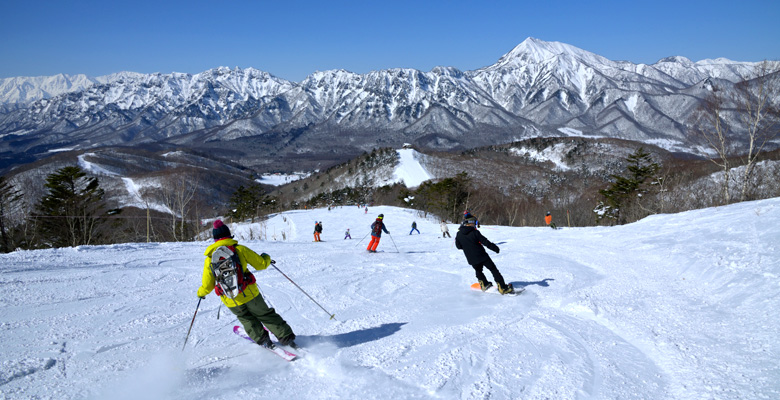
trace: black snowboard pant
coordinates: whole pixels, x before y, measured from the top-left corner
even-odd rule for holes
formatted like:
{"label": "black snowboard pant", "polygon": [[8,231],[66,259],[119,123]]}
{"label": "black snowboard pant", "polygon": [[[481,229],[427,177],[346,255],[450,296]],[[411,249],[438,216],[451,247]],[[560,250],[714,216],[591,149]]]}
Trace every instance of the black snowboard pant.
{"label": "black snowboard pant", "polygon": [[483,268],[487,268],[491,272],[494,279],[497,284],[502,288],[506,288],[506,284],[501,274],[494,263],[489,257],[487,260],[479,264],[472,265],[475,271],[477,279],[481,281],[487,281],[487,279],[483,272]]}

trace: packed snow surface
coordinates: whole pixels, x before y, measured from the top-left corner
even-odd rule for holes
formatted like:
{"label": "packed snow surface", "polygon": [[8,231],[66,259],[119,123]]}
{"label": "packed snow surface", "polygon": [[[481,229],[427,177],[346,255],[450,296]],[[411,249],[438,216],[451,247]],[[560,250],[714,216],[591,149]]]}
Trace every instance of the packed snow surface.
{"label": "packed snow surface", "polygon": [[[450,238],[442,238],[438,221],[425,219],[412,210],[388,207],[319,209],[281,213],[260,224],[230,226],[242,243],[275,259],[279,270],[272,268],[255,273],[268,302],[292,325],[304,350],[302,359],[289,363],[232,333],[236,320],[213,293],[201,302],[186,347],[182,348],[197,305],[204,251],[210,241],[183,243],[141,243],[25,251],[0,255],[0,355],[0,399],[408,399],[412,398],[475,399],[780,399],[780,198],[668,215],[656,215],[626,226],[552,229],[482,225],[481,232],[502,250],[490,254],[508,282],[527,290],[516,298],[469,290],[475,274]],[[378,253],[365,252],[370,222],[381,212],[391,235],[383,234]],[[323,221],[323,242],[312,242],[313,221]],[[323,310],[280,272],[280,270],[328,311]],[[422,234],[408,235],[414,220]],[[348,227],[353,239],[343,239]],[[448,227],[455,237],[457,224]]]}
{"label": "packed snow surface", "polygon": [[425,181],[433,179],[433,177],[419,161],[422,154],[413,149],[400,149],[395,151],[397,152],[399,161],[394,170],[392,178],[388,181],[381,182],[382,185],[386,184],[399,183],[403,182],[406,187],[411,188],[417,187]]}

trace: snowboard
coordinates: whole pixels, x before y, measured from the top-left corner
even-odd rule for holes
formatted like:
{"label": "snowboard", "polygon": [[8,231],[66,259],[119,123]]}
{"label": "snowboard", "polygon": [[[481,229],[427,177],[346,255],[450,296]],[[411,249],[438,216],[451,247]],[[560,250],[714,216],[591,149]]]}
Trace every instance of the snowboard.
{"label": "snowboard", "polygon": [[[295,360],[300,357],[297,354],[290,352],[282,348],[280,344],[274,343],[275,347],[273,349],[262,346],[258,346],[269,351],[284,359],[289,362]],[[239,336],[254,343],[255,343],[253,339],[249,337],[242,326],[234,326],[233,332]]]}
{"label": "snowboard", "polygon": [[[505,296],[516,296],[522,293],[526,289],[522,288],[514,288],[514,292],[509,294],[505,294]],[[501,294],[498,290],[497,286],[494,283],[494,285],[490,287],[487,291],[483,292],[486,293]],[[481,287],[480,289],[480,285],[477,281],[477,283],[475,283],[470,286],[471,290],[482,292]]]}

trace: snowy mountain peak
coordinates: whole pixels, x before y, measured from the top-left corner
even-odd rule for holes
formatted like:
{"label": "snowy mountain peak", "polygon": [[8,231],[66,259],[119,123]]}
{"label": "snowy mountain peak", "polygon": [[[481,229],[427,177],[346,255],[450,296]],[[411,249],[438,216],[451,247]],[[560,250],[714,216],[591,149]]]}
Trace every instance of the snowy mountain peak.
{"label": "snowy mountain peak", "polygon": [[606,64],[611,62],[605,58],[595,54],[561,42],[551,42],[529,37],[509,52],[500,58],[499,61],[492,67],[505,68],[513,68],[522,67],[530,63],[542,63],[557,56],[563,55],[582,60],[590,60],[595,63],[602,64]]}
{"label": "snowy mountain peak", "polygon": [[65,93],[83,90],[102,80],[100,78],[94,79],[82,74],[74,75],[58,74],[53,76],[19,77],[4,78],[0,79],[0,104],[19,103],[27,103],[38,100],[53,97]]}
{"label": "snowy mountain peak", "polygon": [[[196,147],[243,138],[273,142],[277,136],[264,133],[289,134],[292,140],[274,154],[278,157],[307,151],[337,154],[348,148],[353,155],[375,147],[380,133],[385,146],[411,142],[421,148],[442,149],[463,148],[502,143],[536,135],[558,135],[564,125],[591,136],[618,137],[640,141],[662,141],[675,151],[696,149],[685,129],[685,115],[696,106],[696,89],[689,89],[708,77],[735,83],[749,76],[755,64],[718,59],[692,63],[684,57],[668,57],[653,65],[614,61],[567,44],[528,38],[502,57],[496,64],[472,71],[461,71],[452,67],[435,67],[429,72],[408,68],[394,68],[358,74],[341,69],[316,72],[297,84],[256,69],[223,66],[198,73],[142,74],[125,71],[99,78],[75,81],[64,75],[32,79],[11,78],[0,81],[0,137],[0,150],[15,154],[35,152],[35,157],[46,157],[50,149],[91,147],[99,136],[102,143],[123,144],[175,141],[177,145]],[[619,113],[613,105],[636,96],[636,113]],[[329,143],[332,149],[306,142]],[[270,154],[252,154],[265,160]],[[23,134],[24,142],[14,141]]]}
{"label": "snowy mountain peak", "polygon": [[438,66],[431,69],[431,73],[441,76],[447,76],[459,79],[464,75],[463,71],[453,67],[444,67]]}
{"label": "snowy mountain peak", "polygon": [[662,59],[657,62],[657,64],[666,63],[677,63],[686,66],[692,66],[693,62],[689,59],[685,57],[681,56],[670,56],[672,57],[667,57]]}

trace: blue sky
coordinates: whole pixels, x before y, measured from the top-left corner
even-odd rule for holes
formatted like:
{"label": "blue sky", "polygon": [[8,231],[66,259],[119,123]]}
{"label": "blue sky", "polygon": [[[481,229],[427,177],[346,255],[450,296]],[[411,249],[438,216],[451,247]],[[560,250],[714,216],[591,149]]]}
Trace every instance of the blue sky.
{"label": "blue sky", "polygon": [[343,69],[358,73],[401,67],[427,71],[436,66],[449,66],[471,71],[492,64],[528,37],[567,43],[614,60],[626,60],[636,63],[653,63],[666,56],[679,55],[695,60],[723,57],[738,61],[780,60],[780,1],[743,0],[675,1],[539,1],[369,1],[187,1],[76,1],[0,0],[0,77],[54,75],[59,73],[98,76],[121,71],[198,73],[219,66],[255,68],[295,82],[318,70]]}

